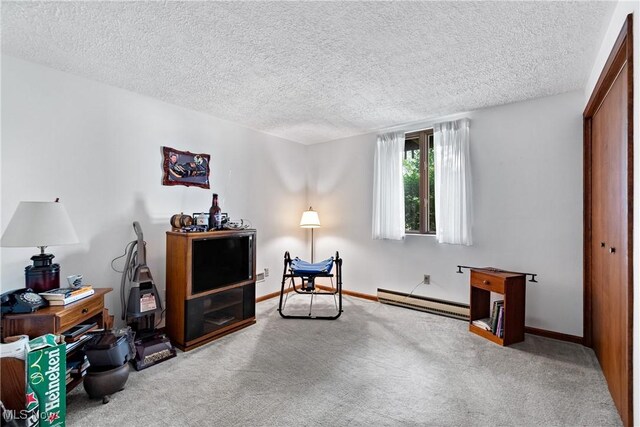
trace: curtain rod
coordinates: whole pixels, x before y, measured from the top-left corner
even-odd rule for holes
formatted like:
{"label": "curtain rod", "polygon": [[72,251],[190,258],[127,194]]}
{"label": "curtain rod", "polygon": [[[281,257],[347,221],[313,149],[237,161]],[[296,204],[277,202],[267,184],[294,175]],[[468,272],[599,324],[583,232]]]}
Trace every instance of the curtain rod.
{"label": "curtain rod", "polygon": [[433,118],[429,118],[417,121],[397,125],[386,128],[383,128],[372,131],[372,133],[376,133],[378,134],[390,132],[399,132],[410,133],[433,128],[436,123],[466,119],[470,121],[471,112],[464,112]]}
{"label": "curtain rod", "polygon": [[420,132],[431,129],[433,129],[433,126],[429,126],[430,127],[420,128],[422,129],[409,130],[403,132],[406,134],[411,133]]}

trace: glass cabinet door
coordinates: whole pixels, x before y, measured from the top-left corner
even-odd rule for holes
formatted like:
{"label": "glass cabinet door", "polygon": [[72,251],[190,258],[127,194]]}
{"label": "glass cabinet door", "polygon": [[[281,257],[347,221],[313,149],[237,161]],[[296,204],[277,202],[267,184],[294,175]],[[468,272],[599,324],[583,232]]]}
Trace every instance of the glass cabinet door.
{"label": "glass cabinet door", "polygon": [[255,305],[251,303],[255,298],[255,285],[251,284],[225,291],[207,295],[199,298],[191,299],[186,301],[186,311],[185,336],[187,341],[193,340],[222,328],[251,317],[255,316]]}

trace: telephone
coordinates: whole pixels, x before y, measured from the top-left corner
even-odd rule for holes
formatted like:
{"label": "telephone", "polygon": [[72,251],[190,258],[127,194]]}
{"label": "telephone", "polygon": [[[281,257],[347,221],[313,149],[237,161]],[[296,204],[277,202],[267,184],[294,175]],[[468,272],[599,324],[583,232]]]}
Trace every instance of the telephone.
{"label": "telephone", "polygon": [[0,296],[1,306],[1,314],[10,313],[30,313],[35,311],[40,308],[48,305],[47,301],[42,297],[28,288],[24,289],[20,289],[7,292]]}

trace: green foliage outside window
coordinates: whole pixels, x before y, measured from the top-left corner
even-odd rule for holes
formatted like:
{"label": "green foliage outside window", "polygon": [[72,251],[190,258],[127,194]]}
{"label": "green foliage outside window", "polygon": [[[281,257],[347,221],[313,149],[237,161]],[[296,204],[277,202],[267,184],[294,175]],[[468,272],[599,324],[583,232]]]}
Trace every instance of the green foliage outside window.
{"label": "green foliage outside window", "polygon": [[[434,150],[431,135],[428,136],[427,144],[423,145],[426,149],[426,163],[427,176],[421,176],[420,149],[415,138],[407,141],[405,148],[403,163],[403,172],[405,204],[405,227],[407,231],[419,232],[434,233],[436,229],[435,218],[435,179]],[[426,202],[424,210],[427,217],[423,219],[424,223],[421,228],[421,216],[420,183],[421,179],[426,180]]]}
{"label": "green foliage outside window", "polygon": [[[407,157],[403,161],[405,204],[405,227],[407,230],[418,231],[420,230],[420,162],[419,150],[407,152]],[[414,154],[411,157],[409,153]]]}
{"label": "green foliage outside window", "polygon": [[434,155],[434,151],[433,144],[431,144],[428,149],[428,159],[427,164],[428,178],[429,190],[428,203],[430,208],[428,215],[428,230],[435,232],[436,228],[435,203],[435,176]]}

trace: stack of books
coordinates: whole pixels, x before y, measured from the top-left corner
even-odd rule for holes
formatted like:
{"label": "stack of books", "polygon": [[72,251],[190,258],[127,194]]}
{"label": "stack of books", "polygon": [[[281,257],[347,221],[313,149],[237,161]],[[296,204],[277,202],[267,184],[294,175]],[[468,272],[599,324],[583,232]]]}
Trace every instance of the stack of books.
{"label": "stack of books", "polygon": [[504,334],[504,303],[503,299],[498,301],[494,301],[493,305],[492,314],[492,333],[501,338],[503,338]]}
{"label": "stack of books", "polygon": [[87,285],[77,288],[62,288],[54,289],[38,294],[48,300],[49,304],[54,306],[59,305],[65,305],[93,295],[95,291],[92,289],[91,285]]}
{"label": "stack of books", "polygon": [[75,379],[85,376],[88,368],[90,364],[85,354],[81,359],[72,360],[67,362],[66,379],[66,383],[67,385]]}
{"label": "stack of books", "polygon": [[68,343],[66,343],[66,352],[67,354],[71,352],[82,345],[92,337],[89,335],[84,335],[75,341]]}
{"label": "stack of books", "polygon": [[61,335],[63,336],[66,343],[72,343],[82,338],[88,332],[96,328],[97,328],[97,322],[92,322],[94,323],[77,325],[69,330],[62,333]]}
{"label": "stack of books", "polygon": [[62,333],[66,343],[66,350],[67,354],[71,353],[74,349],[81,347],[85,342],[91,338],[90,332],[97,327],[97,323],[95,322],[90,324],[86,324],[78,325],[65,332]]}
{"label": "stack of books", "polygon": [[503,338],[504,336],[504,300],[498,300],[493,302],[493,305],[490,317],[476,320],[472,321],[473,325],[490,332],[498,337]]}

